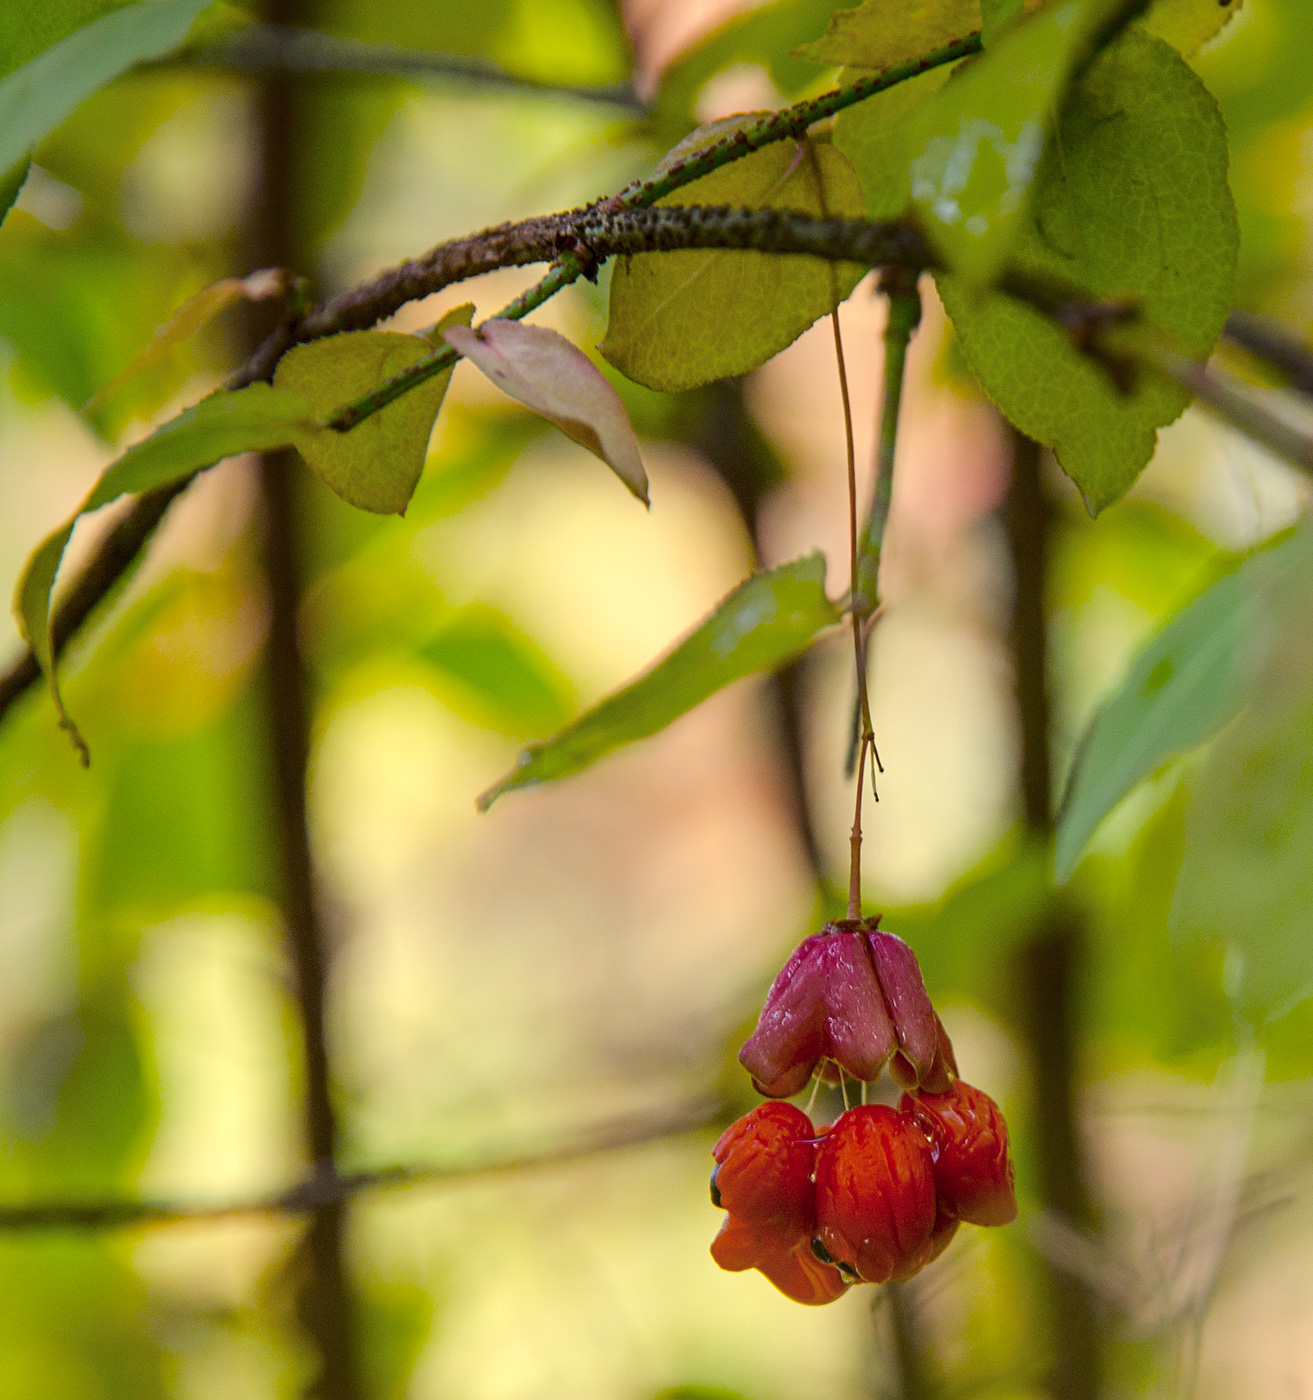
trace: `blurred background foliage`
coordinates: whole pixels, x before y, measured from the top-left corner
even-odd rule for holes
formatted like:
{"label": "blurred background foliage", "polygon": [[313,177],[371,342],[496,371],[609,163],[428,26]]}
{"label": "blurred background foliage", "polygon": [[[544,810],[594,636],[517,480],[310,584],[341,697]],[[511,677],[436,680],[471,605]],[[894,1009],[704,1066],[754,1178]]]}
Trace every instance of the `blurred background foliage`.
{"label": "blurred background foliage", "polygon": [[[841,420],[825,326],[741,383],[663,397],[614,378],[643,440],[655,504],[644,518],[593,462],[459,367],[406,518],[355,513],[303,472],[294,484],[304,543],[299,629],[313,696],[309,823],[330,964],[328,1026],[346,1171],[404,1164],[472,1169],[459,1179],[358,1195],[345,1239],[363,1396],[503,1400],[764,1400],[1044,1394],[1060,1333],[1054,1269],[1090,1292],[1105,1394],[1293,1397],[1313,1386],[1310,1159],[1313,1077],[1306,886],[1313,838],[1242,804],[1276,773],[1306,805],[1313,748],[1307,656],[1291,656],[1263,712],[1142,783],[1106,823],[1059,901],[1083,931],[1069,998],[1076,1123],[1091,1211],[1079,1233],[1047,1208],[1032,993],[1044,995],[1024,948],[1053,903],[1051,852],[1022,822],[1006,505],[1012,439],[964,371],[934,304],[914,344],[873,674],[876,724],[886,772],[868,813],[867,898],[916,948],[967,1075],[1004,1104],[1015,1133],[1024,1213],[1013,1229],[967,1235],[901,1295],[864,1288],[823,1312],[795,1308],[758,1276],[718,1274],[706,1250],[719,1221],[704,1187],[717,1126],[753,1100],[733,1057],[775,967],[831,902],[847,848],[848,654],[836,639],[779,682],[746,683],[568,784],[514,796],[480,819],[472,800],[539,737],[648,663],[758,561],[845,550]],[[28,696],[0,729],[0,1202],[147,1198],[207,1206],[265,1196],[302,1180],[304,1067],[281,921],[265,645],[270,617],[256,474],[240,459],[208,474],[174,510],[133,581],[69,655],[66,689],[96,757],[82,772],[42,695]],[[301,16],[324,36],[430,56],[430,74],[284,76],[301,103],[293,238],[320,293],[333,291],[449,236],[610,192],[705,119],[794,99],[831,81],[790,53],[822,30],[833,0],[480,0],[322,0]],[[120,445],[216,383],[250,334],[237,314],[219,322],[90,415],[81,412],[187,296],[218,277],[249,271],[260,77],[204,55],[262,15],[220,3],[200,18],[190,53],[136,70],[89,99],[45,143],[0,239],[0,559],[9,578]],[[0,1395],[29,1398],[294,1396],[316,1372],[295,1302],[306,1261],[299,1218],[274,1213],[96,1231],[0,1231]],[[1146,639],[1233,560],[1292,524],[1308,500],[1305,480],[1191,409],[1126,500],[1092,520],[1050,463],[1047,591],[1055,798],[1088,717]],[[1243,237],[1237,302],[1307,332],[1313,315],[1313,34],[1302,0],[1252,0],[1193,62],[1224,110]],[[658,1123],[712,1095],[706,1126],[505,1174],[473,1169],[582,1140],[615,1117]],[[882,314],[867,282],[844,309],[860,434],[871,441]],[[542,318],[591,348],[605,324],[606,275],[553,301]],[[60,37],[41,4],[10,0],[0,54],[12,68]],[[472,294],[486,313],[532,280],[512,271],[400,313],[411,330]],[[1182,942],[1172,914],[1182,899],[1206,906],[1214,937]],[[73,28],[115,5],[60,6]],[[1247,820],[1260,858],[1229,859]]]}

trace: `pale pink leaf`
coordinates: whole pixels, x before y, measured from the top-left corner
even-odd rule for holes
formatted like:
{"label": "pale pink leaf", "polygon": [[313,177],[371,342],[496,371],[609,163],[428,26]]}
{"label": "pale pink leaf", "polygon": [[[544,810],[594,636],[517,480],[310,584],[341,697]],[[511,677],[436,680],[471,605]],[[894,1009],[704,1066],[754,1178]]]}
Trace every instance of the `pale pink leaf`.
{"label": "pale pink leaf", "polygon": [[509,395],[557,425],[567,435],[609,464],[635,496],[648,503],[648,484],[635,435],[619,396],[587,356],[563,336],[548,328],[504,319],[492,319],[475,329],[455,325],[444,332],[446,341]]}

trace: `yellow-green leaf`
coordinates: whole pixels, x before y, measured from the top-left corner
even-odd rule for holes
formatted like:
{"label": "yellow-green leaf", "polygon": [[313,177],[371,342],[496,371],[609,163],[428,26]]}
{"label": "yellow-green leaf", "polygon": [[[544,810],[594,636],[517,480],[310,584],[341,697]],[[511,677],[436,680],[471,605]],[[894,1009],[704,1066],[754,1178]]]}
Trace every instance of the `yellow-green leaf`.
{"label": "yellow-green leaf", "polygon": [[864,0],[857,8],[833,11],[825,35],[795,51],[797,55],[827,66],[847,66],[884,70],[912,60],[982,28],[981,0]]}
{"label": "yellow-green leaf", "polygon": [[1154,0],[1143,20],[1143,27],[1150,33],[1166,41],[1184,55],[1191,55],[1229,23],[1241,7],[1243,0]]}
{"label": "yellow-green leaf", "polygon": [[[322,427],[298,434],[295,444],[308,466],[335,492],[352,505],[378,514],[403,513],[421,475],[431,431],[451,376],[449,370],[426,381],[346,433]],[[343,333],[293,348],[281,359],[274,375],[275,386],[295,393],[309,403],[316,418],[325,419],[346,403],[365,394],[433,352],[432,339],[386,331],[357,331]],[[434,333],[456,324],[469,325],[474,310],[468,303],[446,315]]]}
{"label": "yellow-green leaf", "polygon": [[479,798],[479,810],[485,810],[503,793],[575,774],[622,745],[651,736],[725,686],[749,674],[776,669],[808,647],[819,632],[840,620],[838,612],[825,593],[826,560],[817,552],[746,580],[719,604],[713,613],[653,667],[550,739],[526,749],[514,771]]}
{"label": "yellow-green leaf", "polygon": [[[600,350],[628,378],[657,390],[682,390],[751,371],[776,354],[847,296],[866,270],[855,264],[832,265],[813,259],[719,250],[643,254],[619,259],[612,277],[608,327]],[[818,216],[862,217],[864,201],[859,180],[846,158],[831,145],[776,142],[661,199],[661,205],[729,205],[734,207],[787,209]],[[697,132],[666,159],[723,136],[735,123],[748,124],[761,114],[748,114]]]}

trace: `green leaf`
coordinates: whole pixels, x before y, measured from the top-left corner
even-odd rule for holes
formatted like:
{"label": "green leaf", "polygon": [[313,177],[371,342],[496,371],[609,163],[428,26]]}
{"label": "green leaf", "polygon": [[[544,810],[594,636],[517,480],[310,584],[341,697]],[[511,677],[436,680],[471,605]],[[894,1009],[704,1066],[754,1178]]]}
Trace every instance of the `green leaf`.
{"label": "green leaf", "polygon": [[1041,12],[997,39],[986,55],[963,65],[921,114],[910,137],[912,195],[925,229],[956,273],[979,284],[990,278],[1002,262],[1025,214],[1054,110],[1085,31],[1082,0],[1071,0]]}
{"label": "green leaf", "polygon": [[[1228,314],[1237,249],[1237,224],[1227,181],[1227,139],[1215,102],[1172,47],[1132,28],[1092,64],[1067,102],[1026,218],[1013,245],[1012,260],[1021,270],[1087,287],[1094,296],[1135,299],[1146,322],[1167,334],[1182,353],[1206,359]],[[1003,296],[978,294],[959,277],[942,276],[937,283],[969,364],[986,392],[1021,431],[1054,449],[1060,464],[1079,487],[1092,514],[1123,495],[1153,454],[1157,428],[1176,419],[1189,396],[1161,377],[1145,374],[1127,395],[1045,315]]]}
{"label": "green leaf", "polygon": [[524,751],[514,771],[480,797],[478,807],[485,812],[502,793],[575,774],[617,748],[656,733],[720,689],[753,672],[774,670],[807,648],[818,633],[838,621],[840,615],[825,595],[825,559],[817,552],[804,558],[749,578],[723,600],[711,615],[653,667],[551,738]]}
{"label": "green leaf", "polygon": [[1228,950],[1227,989],[1244,1015],[1258,1020],[1276,1018],[1313,990],[1313,633],[1307,625],[1313,602],[1313,572],[1306,552],[1299,575],[1288,576],[1281,600],[1280,634],[1255,682],[1245,716],[1220,737],[1204,764],[1186,820],[1185,848],[1172,911],[1173,932],[1187,947],[1222,946]]}
{"label": "green leaf", "polygon": [[[851,161],[865,192],[867,218],[877,221],[892,221],[905,213],[911,202],[911,142],[919,114],[943,87],[952,71],[947,65],[930,70],[841,111],[834,119],[832,143]],[[840,84],[850,83],[858,74],[853,69],[840,74]]]}
{"label": "green leaf", "polygon": [[[299,435],[295,444],[310,468],[336,493],[352,505],[379,514],[403,513],[422,473],[428,441],[450,379],[449,370],[427,380],[348,432],[321,429]],[[297,394],[320,420],[347,402],[365,394],[433,352],[434,339],[383,331],[357,331],[343,333],[293,348],[280,361],[274,375],[274,386]],[[450,325],[468,325],[474,311],[471,303],[449,312],[435,329],[435,336]]]}
{"label": "green leaf", "polygon": [[1241,7],[1243,0],[1154,0],[1142,22],[1145,30],[1169,43],[1184,55],[1191,55],[1226,26]]}
{"label": "green leaf", "polygon": [[0,170],[6,170],[31,153],[40,140],[59,125],[86,97],[132,66],[170,51],[183,41],[194,19],[211,0],[151,0],[104,14],[37,55],[0,80]]}
{"label": "green leaf", "polygon": [[815,64],[795,55],[795,50],[823,29],[834,6],[834,0],[774,0],[745,13],[736,14],[677,57],[663,72],[650,119],[658,138],[673,143],[696,125],[695,109],[699,95],[709,80],[730,67],[753,64],[766,70],[777,92],[791,98],[816,79]]}
{"label": "green leaf", "polygon": [[982,29],[981,0],[864,0],[856,8],[836,10],[831,16],[827,30],[821,38],[796,49],[797,56],[828,66],[850,66],[882,71],[916,59],[929,52]]}
{"label": "green leaf", "polygon": [[68,729],[85,763],[87,751],[65,709],[57,687],[50,631],[50,598],[62,557],[77,519],[127,494],[138,493],[173,483],[198,470],[243,451],[272,449],[297,441],[300,435],[315,430],[309,405],[294,394],[261,383],[236,391],[218,391],[182,413],[112,462],[70,520],[48,536],[27,560],[15,590],[14,608],[23,636],[45,674],[63,726]]}
{"label": "green leaf", "polygon": [[1308,552],[1308,540],[1298,535],[1273,548],[1260,550],[1210,586],[1169,622],[1137,657],[1124,680],[1097,710],[1078,748],[1057,822],[1055,849],[1055,877],[1065,882],[1101,821],[1133,787],[1171,758],[1209,738],[1238,713],[1244,703],[1260,653],[1273,590]]}
{"label": "green leaf", "polygon": [[487,607],[473,606],[462,610],[447,626],[420,647],[418,655],[456,684],[458,708],[472,712],[472,717],[500,732],[522,736],[543,732],[564,723],[567,716],[565,687],[557,671],[545,654],[508,620]]}
{"label": "green leaf", "polygon": [[29,172],[31,163],[29,159],[21,159],[6,173],[0,177],[0,225],[3,221],[20,194]]}
{"label": "green leaf", "polygon": [[[600,351],[624,375],[650,388],[669,391],[686,389],[753,370],[783,349],[848,295],[867,270],[859,266],[741,252],[713,250],[641,254],[620,259],[612,275],[608,326]],[[702,178],[659,201],[662,206],[705,205],[788,209],[819,216],[861,217],[865,206],[859,179],[846,158],[832,146],[781,141],[771,145]],[[749,113],[701,129],[665,157],[667,163],[760,117]]]}
{"label": "green leaf", "polygon": [[987,50],[1021,18],[1024,12],[1024,0],[982,0],[982,44]]}

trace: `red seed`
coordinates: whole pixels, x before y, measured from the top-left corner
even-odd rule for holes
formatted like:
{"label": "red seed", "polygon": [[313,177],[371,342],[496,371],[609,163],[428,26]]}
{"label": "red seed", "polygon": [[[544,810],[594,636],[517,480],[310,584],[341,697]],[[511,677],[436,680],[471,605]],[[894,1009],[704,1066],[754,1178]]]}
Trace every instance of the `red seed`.
{"label": "red seed", "polygon": [[845,1265],[866,1281],[876,1283],[911,1277],[929,1259],[936,1216],[936,1199],[931,1157],[927,1140],[910,1119],[886,1106],[863,1106],[850,1110],[839,1118],[817,1148],[815,1192],[818,1239],[836,1264]]}
{"label": "red seed", "polygon": [[989,1096],[959,1078],[943,1094],[904,1094],[899,1108],[911,1117],[930,1140],[934,1177],[941,1210],[958,1219],[983,1226],[1007,1224],[1017,1216],[1014,1171],[1009,1154],[1006,1122],[1000,1109]]}
{"label": "red seed", "polygon": [[814,1224],[812,1180],[815,1132],[808,1116],[791,1104],[774,1102],[760,1105],[730,1127],[716,1144],[712,1154],[718,1164],[712,1180],[721,1206],[741,1221],[794,1242],[812,1235]]}

